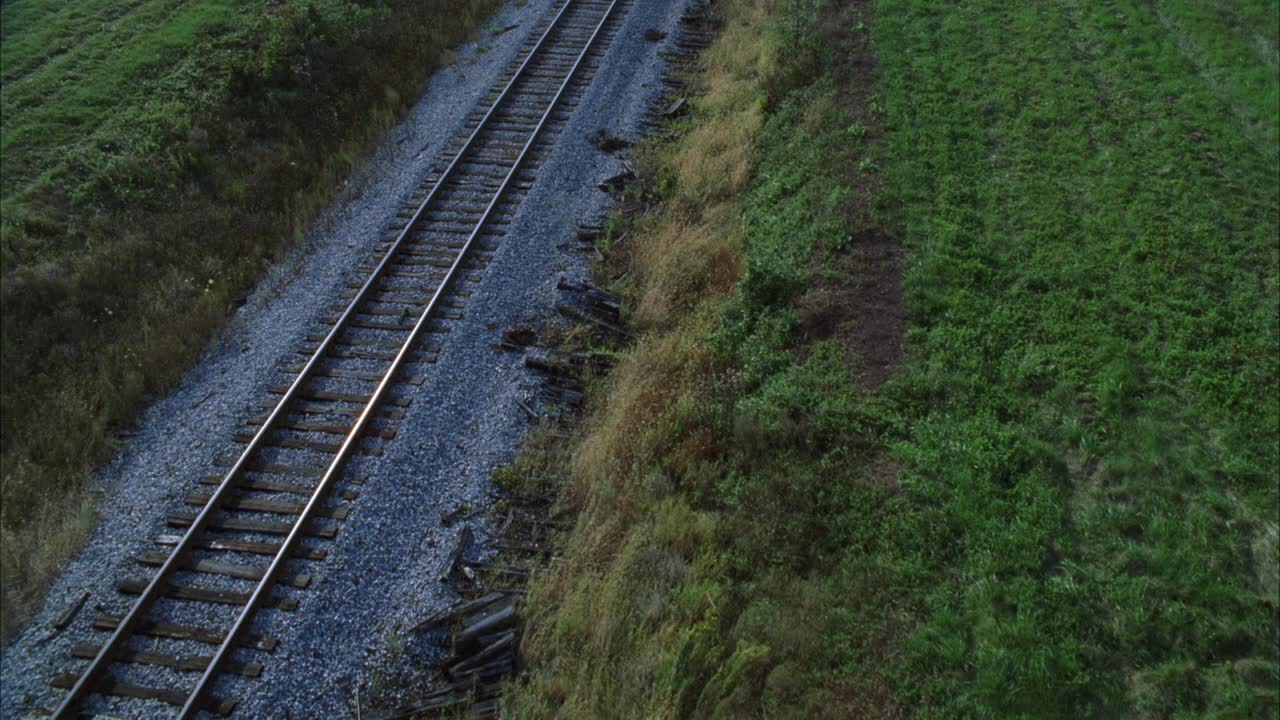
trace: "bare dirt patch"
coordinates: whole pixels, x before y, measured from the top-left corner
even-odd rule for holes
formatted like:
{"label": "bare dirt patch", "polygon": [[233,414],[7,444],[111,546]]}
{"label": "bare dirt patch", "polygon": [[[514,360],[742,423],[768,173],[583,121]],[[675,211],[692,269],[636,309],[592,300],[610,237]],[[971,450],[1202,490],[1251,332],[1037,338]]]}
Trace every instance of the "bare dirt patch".
{"label": "bare dirt patch", "polygon": [[875,108],[877,60],[870,38],[871,4],[860,1],[829,6],[821,25],[828,29],[827,42],[840,49],[833,53],[841,65],[838,104],[850,116],[852,132],[866,152],[867,163],[847,167],[844,181],[851,190],[844,205],[853,234],[844,247],[816,253],[814,278],[808,290],[795,301],[805,343],[829,340],[839,343],[860,365],[859,388],[865,393],[872,392],[889,378],[901,359],[907,315],[902,288],[904,253],[897,232],[883,226],[876,216],[875,204],[884,180],[874,165],[873,151],[883,131]]}
{"label": "bare dirt patch", "polygon": [[796,302],[805,342],[834,340],[859,359],[860,388],[864,393],[873,391],[889,378],[902,356],[902,340],[907,316],[902,294],[903,252],[897,239],[877,230],[872,230],[857,238],[846,251],[829,256],[826,261],[833,271],[815,282]]}

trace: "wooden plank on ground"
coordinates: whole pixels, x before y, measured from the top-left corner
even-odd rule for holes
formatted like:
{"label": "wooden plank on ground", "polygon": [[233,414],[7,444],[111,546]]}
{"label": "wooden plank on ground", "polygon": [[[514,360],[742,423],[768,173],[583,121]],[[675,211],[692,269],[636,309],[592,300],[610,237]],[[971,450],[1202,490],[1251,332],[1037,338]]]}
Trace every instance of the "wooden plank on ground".
{"label": "wooden plank on ground", "polygon": [[[223,509],[250,512],[259,512],[289,515],[300,515],[306,503],[267,500],[256,498],[248,498],[240,497],[225,499],[222,504]],[[315,515],[319,517],[326,517],[338,520],[343,520],[348,516],[349,508],[339,506],[321,506],[316,508]],[[184,499],[188,505],[203,506],[213,497],[211,493],[196,492],[190,494]]]}
{"label": "wooden plank on ground", "polygon": [[[108,695],[123,697],[157,700],[181,707],[186,703],[187,694],[176,690],[153,688],[122,682],[110,677],[106,677],[95,685],[94,691]],[[210,696],[204,702],[205,708],[222,716],[230,715],[237,701]],[[76,674],[65,673],[55,678],[51,683],[54,688],[71,689],[79,678]]]}
{"label": "wooden plank on ground", "polygon": [[[212,645],[220,645],[225,637],[227,630],[150,620],[144,620],[138,624],[136,632],[143,635],[173,639],[194,641]],[[236,641],[243,647],[270,652],[278,645],[278,639],[271,636],[265,636],[253,633],[244,633]],[[112,631],[119,625],[120,617],[103,614],[94,620],[94,629]]]}
{"label": "wooden plank on ground", "polygon": [[[210,521],[208,525],[210,529],[243,532],[252,532],[275,535],[288,535],[294,524],[289,522],[243,518],[223,518]],[[307,535],[329,539],[336,537],[339,528],[335,525],[319,523],[313,520],[308,523],[306,530]],[[195,521],[196,513],[172,512],[167,517],[168,525],[176,527],[188,527]]]}
{"label": "wooden plank on ground", "polygon": [[[165,596],[176,599],[239,606],[247,605],[250,593],[194,587],[176,584],[169,584],[165,591]],[[299,601],[295,598],[273,595],[264,602],[267,607],[291,611],[296,610]],[[145,579],[133,578],[124,580],[118,587],[120,592],[131,595],[141,595],[148,583]]]}
{"label": "wooden plank on ground", "polygon": [[[115,654],[114,659],[119,661],[160,666],[191,672],[204,672],[213,657],[202,655],[180,655],[127,648]],[[226,671],[248,677],[260,677],[263,668],[262,664],[251,662],[247,663],[231,660],[222,666]],[[101,650],[101,645],[89,643],[80,643],[73,648],[71,653],[74,657],[93,660]]]}
{"label": "wooden plank on ground", "polygon": [[[183,564],[184,569],[202,573],[221,575],[255,581],[262,579],[268,566],[262,565],[254,565],[207,559],[192,559]],[[304,573],[292,575],[283,575],[277,578],[277,582],[304,589],[310,584],[311,576]],[[143,564],[151,566],[161,566],[168,558],[171,553],[160,551],[147,551],[140,556],[139,561]]]}

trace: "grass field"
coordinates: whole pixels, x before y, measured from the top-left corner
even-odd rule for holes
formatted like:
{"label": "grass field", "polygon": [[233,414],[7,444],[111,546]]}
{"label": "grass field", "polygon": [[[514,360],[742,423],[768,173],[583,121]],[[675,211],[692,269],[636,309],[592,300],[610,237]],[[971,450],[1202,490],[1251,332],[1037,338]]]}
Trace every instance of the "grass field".
{"label": "grass field", "polygon": [[[646,172],[666,201],[661,218],[642,221],[612,260],[624,269],[640,340],[594,394],[582,437],[569,447],[532,449],[499,479],[515,485],[559,477],[565,504],[580,515],[555,572],[535,581],[526,651],[534,669],[506,700],[517,717],[929,717],[1272,718],[1280,709],[1280,536],[1280,10],[1263,2],[966,3],[737,0],[718,4],[726,28],[708,56],[695,116],[681,138],[652,150]],[[905,249],[905,359],[884,386],[869,384],[881,347],[849,341],[878,319],[847,304],[843,320],[813,306],[892,269],[851,262],[888,238]],[[560,452],[571,470],[556,476]]]}
{"label": "grass field", "polygon": [[940,13],[913,2],[883,2],[877,23],[887,118],[891,119],[888,201],[901,221],[913,261],[908,276],[916,361],[891,391],[905,494],[930,509],[896,551],[933,586],[915,596],[921,623],[909,648],[915,702],[953,714],[972,708],[994,715],[1076,716],[1103,708],[1108,716],[1264,716],[1277,710],[1277,514],[1280,510],[1277,267],[1280,178],[1276,7],[1265,2],[1063,3],[1052,7],[976,2]]}
{"label": "grass field", "polygon": [[442,0],[438,2],[324,0],[227,2],[216,0],[17,0],[0,7],[0,325],[0,386],[0,521],[3,599],[0,636],[7,638],[93,522],[91,502],[85,493],[87,473],[110,456],[114,431],[130,424],[147,399],[165,391],[193,362],[269,262],[287,251],[314,212],[328,202],[368,145],[410,100],[451,45],[475,31],[497,0]]}

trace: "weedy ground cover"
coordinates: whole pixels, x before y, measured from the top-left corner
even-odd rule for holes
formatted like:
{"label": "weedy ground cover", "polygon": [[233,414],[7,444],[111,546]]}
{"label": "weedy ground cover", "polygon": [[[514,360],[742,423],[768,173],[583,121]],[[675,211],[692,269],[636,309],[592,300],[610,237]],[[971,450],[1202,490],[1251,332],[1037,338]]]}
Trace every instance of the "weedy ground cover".
{"label": "weedy ground cover", "polygon": [[[534,671],[506,700],[517,717],[619,717],[842,717],[871,713],[894,716],[891,679],[881,672],[900,614],[881,580],[881,559],[852,548],[880,547],[878,517],[893,494],[883,451],[857,436],[864,423],[858,361],[835,336],[805,341],[805,322],[795,306],[803,294],[850,250],[849,217],[866,217],[850,199],[876,131],[874,113],[862,102],[847,104],[842,87],[856,69],[826,52],[869,58],[867,33],[851,29],[867,15],[862,4],[830,14],[816,3],[741,1],[717,4],[724,29],[706,56],[693,118],[674,141],[642,151],[641,169],[663,201],[661,216],[643,221],[611,253],[634,303],[632,318],[642,337],[599,388],[582,437],[563,464],[548,461],[541,443],[498,477],[507,486],[536,486],[562,467],[565,505],[579,512],[579,521],[554,572],[535,580],[526,650]],[[819,21],[836,22],[840,32],[820,32]]]}
{"label": "weedy ground cover", "polygon": [[[659,218],[643,220],[613,253],[641,338],[599,387],[564,472],[540,449],[499,476],[514,486],[556,475],[578,521],[553,572],[534,581],[527,651],[533,670],[505,701],[521,717],[1273,717],[1279,704],[1277,521],[1280,510],[1280,327],[1277,9],[1263,2],[933,3],[904,0],[817,3],[741,0],[717,4],[724,32],[707,56],[694,118],[675,141],[650,150],[644,168],[665,203]],[[906,359],[884,386],[868,384],[873,349],[810,326],[813,291],[861,282],[849,256],[887,236],[905,245]],[[877,87],[858,84],[871,68]]]}

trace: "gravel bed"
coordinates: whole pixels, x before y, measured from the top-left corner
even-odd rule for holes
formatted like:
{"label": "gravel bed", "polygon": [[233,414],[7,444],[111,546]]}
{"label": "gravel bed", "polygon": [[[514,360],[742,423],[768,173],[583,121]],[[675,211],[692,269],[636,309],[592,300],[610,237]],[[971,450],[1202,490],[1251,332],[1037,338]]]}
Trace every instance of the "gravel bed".
{"label": "gravel bed", "polygon": [[[673,35],[687,0],[637,0],[501,243],[450,333],[429,338],[442,346],[437,365],[424,365],[425,384],[396,386],[414,400],[381,457],[361,456],[349,463],[348,475],[368,475],[335,541],[307,541],[329,549],[324,562],[292,561],[291,570],[313,574],[310,588],[278,590],[301,601],[298,611],[264,610],[256,617],[253,630],[280,638],[276,652],[239,651],[239,660],[264,662],[262,678],[223,677],[216,690],[240,701],[235,718],[354,717],[356,689],[417,621],[456,599],[438,579],[465,526],[483,540],[493,534],[480,513],[490,500],[492,469],[512,459],[527,430],[527,418],[514,401],[526,398],[537,385],[517,354],[494,352],[505,327],[553,315],[557,278],[586,279],[588,256],[572,248],[576,224],[601,219],[611,202],[595,183],[620,171],[620,162],[591,145],[587,137],[598,130],[633,139],[648,101],[657,92],[669,41],[645,42],[644,31],[651,28]],[[180,532],[164,525],[168,512],[195,509],[184,504],[186,494],[211,488],[196,478],[222,471],[214,459],[239,451],[229,440],[282,376],[276,369],[299,358],[295,353],[422,180],[466,115],[490,88],[531,30],[551,10],[551,0],[512,1],[488,25],[517,28],[457,48],[458,63],[438,70],[404,121],[390,131],[358,178],[350,180],[338,201],[319,217],[297,251],[270,272],[220,337],[173,393],[149,407],[134,434],[95,479],[100,525],[53,586],[43,608],[4,651],[0,664],[0,713],[7,717],[40,716],[63,696],[46,684],[55,674],[84,666],[69,657],[74,644],[106,639],[90,625],[100,611],[123,615],[130,599],[114,589],[125,577],[146,577],[152,572],[135,561],[142,552],[158,549],[154,537]],[[166,619],[209,625],[226,621],[232,609],[166,600],[160,611]],[[172,709],[158,702],[96,699],[92,709],[122,717],[167,717]],[[86,590],[91,597],[69,628],[51,637],[55,619]],[[133,666],[121,670],[122,679],[168,685],[164,669]],[[439,518],[463,506],[478,512],[446,529]],[[205,587],[236,588],[235,580],[191,574]],[[166,650],[170,641],[155,641],[155,649]]]}

